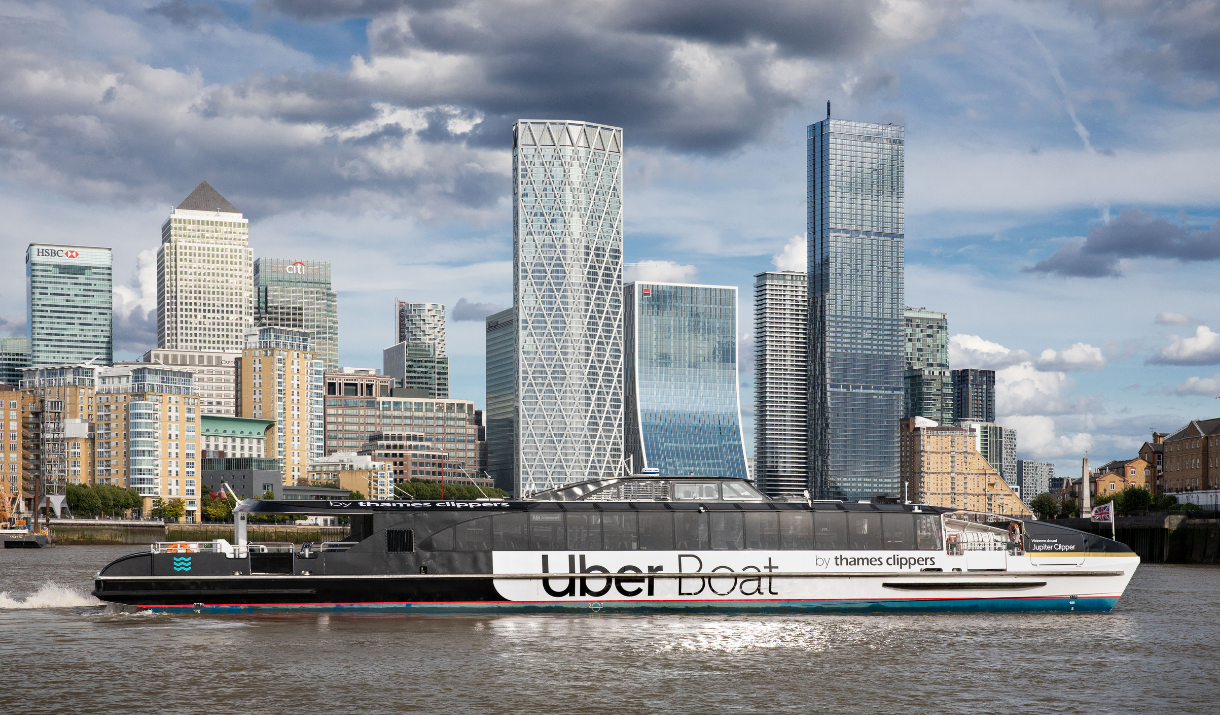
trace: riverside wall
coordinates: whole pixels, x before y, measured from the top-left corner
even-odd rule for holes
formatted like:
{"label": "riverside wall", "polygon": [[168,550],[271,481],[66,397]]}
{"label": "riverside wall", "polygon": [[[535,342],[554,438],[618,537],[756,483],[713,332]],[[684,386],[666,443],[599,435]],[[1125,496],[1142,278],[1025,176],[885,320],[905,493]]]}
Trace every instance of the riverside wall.
{"label": "riverside wall", "polygon": [[[1129,546],[1146,563],[1187,564],[1220,564],[1220,519],[1192,519],[1180,514],[1117,517],[1114,530],[1116,540]],[[1112,534],[1109,523],[1095,523],[1088,519],[1058,519],[1047,522],[1101,535],[1108,538]]]}
{"label": "riverside wall", "polygon": [[[69,519],[52,519],[50,526],[54,544],[61,545],[146,545],[156,542],[175,541],[209,541],[220,538],[233,542],[233,524],[193,524],[165,523],[158,521],[136,521]],[[247,537],[250,542],[290,542],[296,544],[307,542],[342,541],[351,533],[347,527],[326,527],[279,524],[248,524]]]}

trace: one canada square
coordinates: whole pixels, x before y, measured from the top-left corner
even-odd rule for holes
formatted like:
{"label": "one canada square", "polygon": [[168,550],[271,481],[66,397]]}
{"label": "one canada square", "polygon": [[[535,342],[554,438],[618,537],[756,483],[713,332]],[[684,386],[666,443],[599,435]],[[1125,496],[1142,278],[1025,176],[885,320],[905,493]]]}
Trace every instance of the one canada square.
{"label": "one canada square", "polygon": [[899,479],[899,422],[902,407],[904,356],[903,292],[904,238],[904,127],[837,120],[828,118],[807,128],[807,200],[809,339],[809,478],[813,493],[822,498],[862,499],[897,495]]}
{"label": "one canada square", "polygon": [[514,126],[514,306],[516,310],[513,439],[513,487],[517,495],[526,495],[572,482],[616,475],[622,462],[623,420],[622,279],[622,129],[568,120],[519,120]]}

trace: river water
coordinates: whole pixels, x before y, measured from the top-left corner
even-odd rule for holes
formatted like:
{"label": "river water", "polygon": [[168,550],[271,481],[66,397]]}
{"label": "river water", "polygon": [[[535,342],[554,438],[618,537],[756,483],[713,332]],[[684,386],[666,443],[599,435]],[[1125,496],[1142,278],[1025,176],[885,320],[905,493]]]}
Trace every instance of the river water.
{"label": "river water", "polygon": [[850,712],[1070,713],[1135,712],[1220,712],[1220,567],[1142,565],[1118,607],[1110,614],[883,615],[465,616],[332,615],[163,615],[111,613],[88,595],[94,573],[109,560],[140,547],[61,547],[39,550],[0,550],[0,711],[86,713],[177,712],[355,713]]}

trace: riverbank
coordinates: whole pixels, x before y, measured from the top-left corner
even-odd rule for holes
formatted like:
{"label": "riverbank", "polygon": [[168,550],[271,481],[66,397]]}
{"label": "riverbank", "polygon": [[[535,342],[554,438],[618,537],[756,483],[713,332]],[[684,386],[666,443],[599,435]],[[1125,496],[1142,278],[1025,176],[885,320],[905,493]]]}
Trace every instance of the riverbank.
{"label": "riverbank", "polygon": [[[216,539],[233,540],[233,524],[194,524],[164,523],[160,521],[137,521],[70,519],[52,519],[50,529],[56,545],[147,545],[155,542],[176,541],[210,541]],[[300,526],[287,524],[248,524],[247,538],[254,542],[290,542],[296,544],[307,542],[342,541],[350,532],[347,527]]]}
{"label": "riverbank", "polygon": [[[1220,565],[1220,519],[1193,519],[1181,514],[1158,514],[1117,518],[1114,530],[1116,540],[1125,544],[1137,553],[1144,563]],[[1112,529],[1108,523],[1095,523],[1088,519],[1056,519],[1052,523],[1109,537]]]}

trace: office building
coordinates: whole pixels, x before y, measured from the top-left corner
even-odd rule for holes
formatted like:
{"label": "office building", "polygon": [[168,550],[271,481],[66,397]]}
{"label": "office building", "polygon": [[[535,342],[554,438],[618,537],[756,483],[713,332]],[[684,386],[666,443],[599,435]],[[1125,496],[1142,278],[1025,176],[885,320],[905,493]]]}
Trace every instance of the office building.
{"label": "office building", "polygon": [[438,344],[425,342],[401,342],[383,350],[383,373],[394,380],[394,386],[413,391],[412,394],[436,399],[447,399],[449,395],[449,371],[448,358],[438,352],[441,348]]}
{"label": "office building", "polygon": [[1055,475],[1054,464],[1049,462],[1041,462],[1029,460],[1017,460],[1017,474],[1020,488],[1019,492],[1024,502],[1028,505],[1036,496],[1050,491],[1050,484]]}
{"label": "office building", "polygon": [[951,370],[951,377],[953,393],[954,421],[972,420],[986,423],[995,422],[995,371],[978,369]]}
{"label": "office building", "polygon": [[234,352],[243,350],[244,331],[253,324],[253,285],[252,254],[248,244],[248,220],[204,180],[178,207],[172,209],[162,228],[157,267],[158,293],[158,347],[177,350]]}
{"label": "office building", "polygon": [[22,377],[21,369],[29,366],[30,356],[30,338],[0,338],[0,384],[6,384],[14,387],[18,386]]}
{"label": "office building", "polygon": [[1019,479],[1016,454],[1017,444],[1017,431],[995,423],[966,420],[961,420],[956,424],[965,429],[973,430],[975,437],[975,448],[983,457],[1005,480],[1014,490],[1019,489]]}
{"label": "office building", "polygon": [[395,343],[425,343],[437,345],[437,357],[446,357],[446,330],[445,305],[437,303],[411,303],[395,300],[396,322],[397,331]]}
{"label": "office building", "polygon": [[146,352],[141,358],[141,362],[161,365],[175,370],[190,372],[194,375],[193,388],[199,400],[201,413],[206,415],[235,416],[236,358],[241,355],[241,351],[203,351],[155,349]]}
{"label": "office building", "polygon": [[808,318],[807,275],[802,272],[785,271],[756,273],[754,286],[755,380],[755,485],[768,496],[799,495],[810,488],[808,468]]}
{"label": "office building", "polygon": [[948,360],[948,331],[946,314],[922,309],[905,308],[904,313],[905,344],[904,401],[903,417],[922,417],[945,425],[953,420],[953,392]]}
{"label": "office building", "polygon": [[376,369],[344,367],[340,372],[324,373],[325,397],[324,415],[325,425],[325,456],[343,451],[353,452],[359,449],[372,435],[380,430],[379,411],[376,397],[389,397],[394,386],[393,377],[379,374]]}
{"label": "office building", "polygon": [[338,370],[339,322],[337,307],[337,293],[331,289],[331,264],[327,261],[310,261],[263,257],[255,260],[253,269],[254,291],[254,325],[261,327],[280,327],[308,331],[313,337],[314,353],[322,360],[327,371]]}
{"label": "office building", "polygon": [[113,363],[113,274],[111,249],[99,247],[29,244],[26,255],[27,303],[27,326],[29,341],[29,367],[93,362],[97,364]]}
{"label": "office building", "polygon": [[[444,443],[430,441],[427,435],[416,428],[402,427],[398,432],[374,433],[358,452],[387,464],[394,483],[399,484],[408,482],[412,479],[474,485],[487,489],[494,486],[491,479],[485,476],[482,442],[476,442],[475,457],[457,457],[457,450],[449,451]],[[474,417],[477,423],[481,415],[477,410]]]}
{"label": "office building", "polygon": [[898,495],[899,427],[903,401],[904,127],[837,120],[829,118],[807,127],[807,210],[809,317],[809,473],[816,497],[858,499]]}
{"label": "office building", "polygon": [[240,458],[268,459],[268,441],[276,422],[273,420],[214,415],[202,415],[200,422],[200,447],[203,453],[203,458],[215,459]]}
{"label": "office building", "polygon": [[485,320],[486,340],[486,368],[485,372],[486,396],[486,468],[496,487],[511,494],[514,487],[515,457],[514,422],[516,403],[516,331],[515,309],[510,308],[488,316]]}
{"label": "office building", "polygon": [[620,474],[623,467],[622,234],[622,129],[575,121],[518,120],[513,129],[514,206],[514,306],[516,310],[516,407],[513,493],[523,496],[569,483]]}
{"label": "office building", "polygon": [[367,500],[394,500],[394,483],[386,462],[376,460],[368,455],[349,452],[338,452],[327,456],[311,459],[309,465],[308,486],[326,486],[360,494]]}
{"label": "office building", "polygon": [[312,335],[307,331],[273,327],[249,328],[245,334],[244,348],[236,363],[236,417],[275,420],[276,425],[266,449],[267,457],[281,460],[284,484],[296,484],[305,478],[308,460],[320,451],[321,446],[311,428],[313,406],[321,402],[322,396],[314,379],[314,354],[312,350]]}
{"label": "office building", "polygon": [[[479,476],[487,468],[483,458],[485,447],[481,438],[480,415],[469,400],[434,400],[396,396],[330,397],[326,397],[327,415],[327,440],[343,447],[342,451],[357,451],[370,454],[389,462],[393,478],[398,481],[413,477],[428,478],[446,476]],[[347,448],[348,443],[360,441],[355,450]],[[419,470],[431,470],[427,475]]]}
{"label": "office building", "polygon": [[912,503],[954,508],[970,511],[1019,516],[1033,516],[1018,495],[999,474],[975,449],[975,437],[970,429],[957,426],[939,426],[926,418],[903,418],[901,422],[901,483],[904,498]]}
{"label": "office building", "polygon": [[662,475],[701,475],[748,479],[740,419],[737,361],[737,287],[642,282],[624,285],[625,425],[624,450],[636,474],[645,469],[659,469]]}

